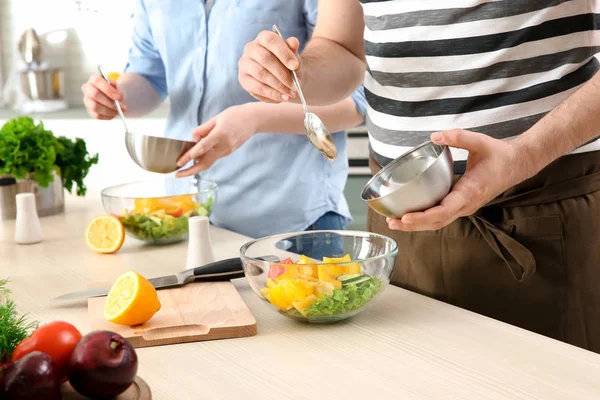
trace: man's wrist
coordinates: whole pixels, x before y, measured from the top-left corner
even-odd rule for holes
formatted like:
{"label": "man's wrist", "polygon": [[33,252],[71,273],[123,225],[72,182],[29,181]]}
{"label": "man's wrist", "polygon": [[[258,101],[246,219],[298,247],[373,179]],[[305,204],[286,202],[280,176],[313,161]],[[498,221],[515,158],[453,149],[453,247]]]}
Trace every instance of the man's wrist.
{"label": "man's wrist", "polygon": [[543,138],[538,131],[539,127],[535,126],[510,142],[514,149],[516,154],[516,167],[520,169],[523,180],[528,179],[536,175],[553,161],[561,155],[556,153],[555,149],[552,149],[550,144],[544,142]]}

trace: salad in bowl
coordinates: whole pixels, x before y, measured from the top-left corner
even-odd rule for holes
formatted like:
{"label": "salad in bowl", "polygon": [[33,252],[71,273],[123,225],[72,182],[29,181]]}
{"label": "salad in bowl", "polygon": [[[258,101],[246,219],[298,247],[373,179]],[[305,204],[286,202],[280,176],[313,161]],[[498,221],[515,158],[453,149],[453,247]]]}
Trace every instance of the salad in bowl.
{"label": "salad in bowl", "polygon": [[188,178],[170,178],[154,181],[142,181],[113,186],[102,191],[102,201],[106,211],[120,219],[128,235],[144,242],[155,244],[173,243],[187,239],[189,230],[189,218],[196,216],[210,216],[216,199],[217,185],[213,182],[203,180],[198,183],[194,177]]}
{"label": "salad in bowl", "polygon": [[283,315],[295,319],[310,322],[333,322],[343,320],[359,313],[368,308],[389,284],[398,252],[396,241],[382,235],[357,231],[312,231],[277,235],[252,241],[243,246],[240,252],[246,278],[255,293]]}

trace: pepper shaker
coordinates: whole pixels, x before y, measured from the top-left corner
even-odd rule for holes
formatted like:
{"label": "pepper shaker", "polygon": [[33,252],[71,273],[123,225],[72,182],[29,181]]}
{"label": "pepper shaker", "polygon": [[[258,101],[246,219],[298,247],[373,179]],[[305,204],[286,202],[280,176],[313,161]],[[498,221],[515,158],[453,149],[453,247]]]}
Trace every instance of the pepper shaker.
{"label": "pepper shaker", "polygon": [[32,244],[40,242],[42,239],[42,233],[41,226],[36,206],[35,195],[32,193],[21,193],[16,195],[16,210],[15,241],[19,244]]}
{"label": "pepper shaker", "polygon": [[194,268],[208,264],[214,261],[209,232],[209,219],[205,216],[194,216],[189,219],[189,232],[188,249],[186,267],[188,269]]}

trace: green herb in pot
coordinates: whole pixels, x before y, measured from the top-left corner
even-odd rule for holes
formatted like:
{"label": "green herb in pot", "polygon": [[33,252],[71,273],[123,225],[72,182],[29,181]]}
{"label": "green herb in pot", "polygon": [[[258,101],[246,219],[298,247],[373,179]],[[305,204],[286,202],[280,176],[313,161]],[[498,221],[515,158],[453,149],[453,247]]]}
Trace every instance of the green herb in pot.
{"label": "green herb in pot", "polygon": [[87,175],[92,165],[97,164],[99,158],[97,154],[92,156],[88,153],[85,141],[79,137],[74,140],[71,140],[65,137],[59,137],[58,140],[62,147],[57,155],[56,164],[60,168],[62,181],[64,188],[71,193],[75,183],[77,186],[77,196],[85,196],[87,189],[83,181]]}
{"label": "green herb in pot", "polygon": [[98,163],[98,155],[90,155],[87,150],[85,142],[82,138],[71,139],[64,137],[56,137],[52,131],[46,129],[41,121],[36,124],[31,117],[22,116],[9,120],[0,130],[0,174],[10,175],[17,179],[31,179],[44,189],[54,180],[55,172],[61,176],[63,187],[71,193],[75,183],[77,187],[77,195],[82,196],[87,192],[83,180],[88,173],[91,166]]}
{"label": "green herb in pot", "polygon": [[35,124],[32,118],[26,117],[18,117],[7,122],[0,130],[0,174],[6,174],[11,175],[17,179],[22,179],[34,176],[36,181],[42,187],[47,187],[54,178],[53,173],[56,169],[55,163],[58,149],[57,140],[51,131],[45,129],[43,123]]}

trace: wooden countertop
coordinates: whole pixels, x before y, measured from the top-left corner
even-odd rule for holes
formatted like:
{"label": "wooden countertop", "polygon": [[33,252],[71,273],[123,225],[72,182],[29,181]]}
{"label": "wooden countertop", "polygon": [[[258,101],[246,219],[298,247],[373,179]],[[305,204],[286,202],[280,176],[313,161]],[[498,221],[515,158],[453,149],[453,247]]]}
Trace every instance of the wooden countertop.
{"label": "wooden countertop", "polygon": [[[350,320],[333,325],[308,325],[295,322],[279,315],[252,292],[244,278],[234,283],[257,319],[259,335],[247,338],[137,349],[140,360],[139,374],[150,386],[154,399],[200,400],[233,399],[378,399],[474,399],[600,399],[600,356],[394,287],[389,287],[372,308]],[[9,278],[11,289],[19,310],[42,322],[60,319],[73,323],[84,333],[88,332],[86,302],[54,304],[48,300],[64,293],[82,289],[93,282],[109,282],[125,270],[132,268],[149,277],[177,272],[185,266],[186,244],[150,248],[128,237],[121,251],[113,255],[96,255],[85,246],[83,233],[88,221],[95,215],[103,212],[98,194],[90,193],[86,199],[68,197],[66,214],[41,219],[45,240],[38,245],[20,246],[13,242],[14,221],[0,221],[0,278]],[[237,257],[239,248],[248,238],[214,227],[211,233],[216,258]]]}

